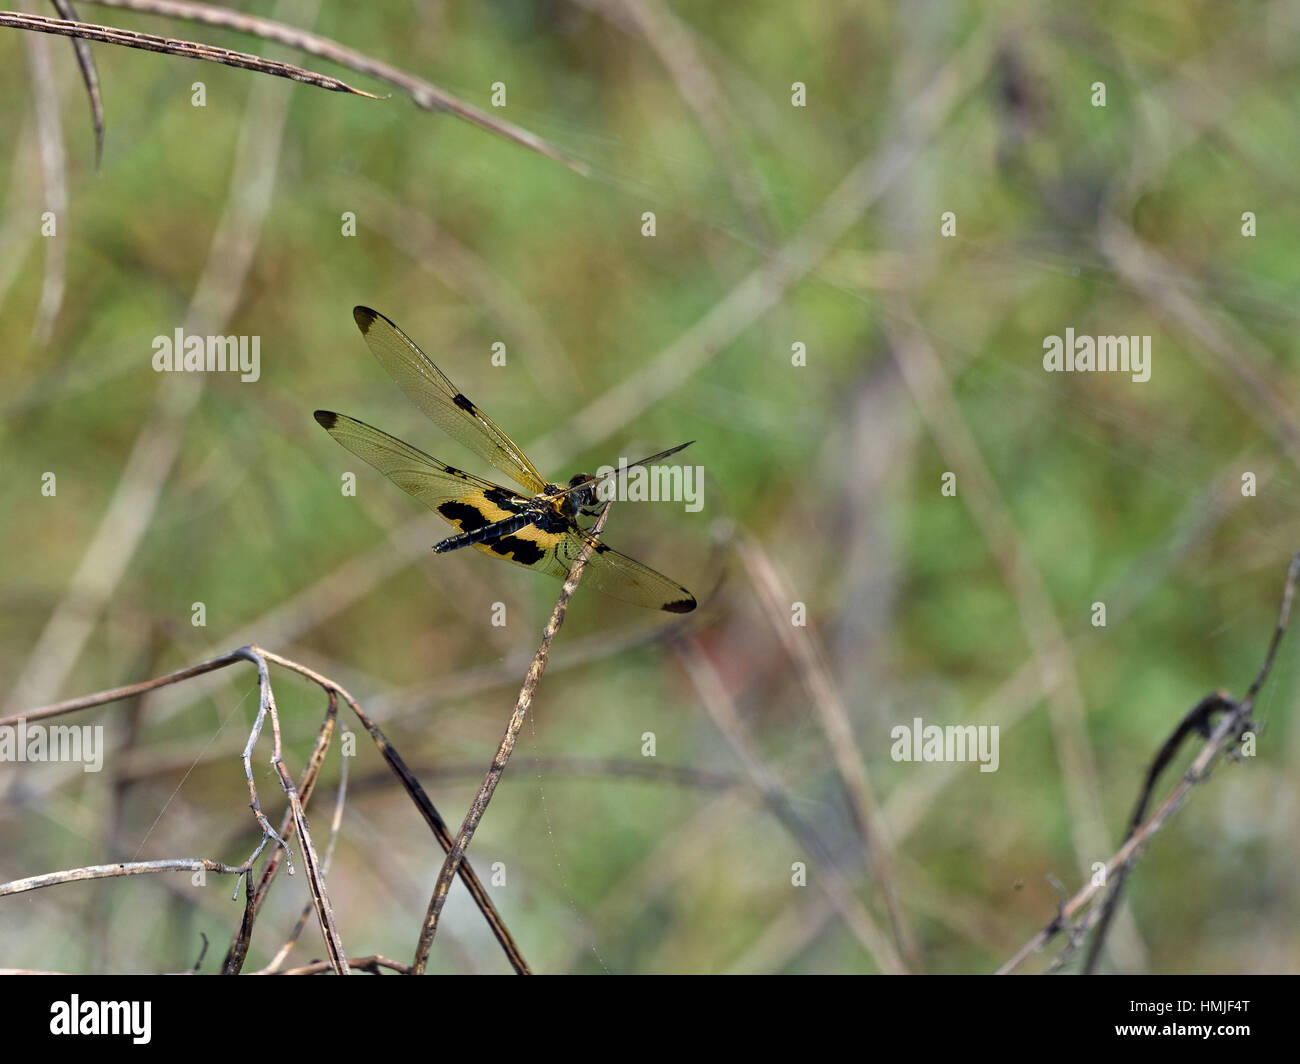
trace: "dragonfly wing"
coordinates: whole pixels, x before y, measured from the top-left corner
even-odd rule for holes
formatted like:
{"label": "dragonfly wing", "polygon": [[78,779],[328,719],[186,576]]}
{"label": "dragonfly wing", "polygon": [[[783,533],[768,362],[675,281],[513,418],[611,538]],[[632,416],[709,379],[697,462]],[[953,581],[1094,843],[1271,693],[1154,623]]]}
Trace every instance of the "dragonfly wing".
{"label": "dragonfly wing", "polygon": [[450,436],[535,495],[546,491],[547,483],[520,448],[446,377],[421,349],[390,320],[370,308],[358,306],[354,308],[354,319],[372,353],[409,398]]}
{"label": "dragonfly wing", "polygon": [[[598,541],[584,573],[583,584],[590,583],[609,596],[638,605],[674,613],[689,613],[697,607],[696,599],[690,591],[664,575]],[[532,527],[516,536],[537,532],[537,545],[542,548],[541,557],[525,564],[562,580],[566,578],[584,543],[592,537],[576,526],[568,532],[548,535]]]}
{"label": "dragonfly wing", "polygon": [[[482,509],[487,499],[497,499],[526,505],[526,501],[506,489],[466,472],[447,465],[398,439],[358,420],[329,411],[317,410],[313,416],[330,435],[351,452],[381,472],[405,492],[428,506],[457,528],[463,527],[460,517],[466,507]],[[503,508],[493,504],[492,513]],[[510,511],[502,510],[502,517]]]}

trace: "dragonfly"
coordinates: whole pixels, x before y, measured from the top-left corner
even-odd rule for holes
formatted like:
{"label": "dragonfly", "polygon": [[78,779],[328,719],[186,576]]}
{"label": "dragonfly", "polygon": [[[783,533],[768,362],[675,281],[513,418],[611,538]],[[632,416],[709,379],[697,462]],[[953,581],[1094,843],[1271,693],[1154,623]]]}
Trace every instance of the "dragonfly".
{"label": "dragonfly", "polygon": [[440,428],[523,488],[522,493],[453,467],[362,421],[329,410],[314,411],[315,420],[339,443],[459,530],[432,547],[441,554],[468,547],[563,580],[586,543],[595,542],[583,579],[610,597],[671,613],[689,613],[698,605],[693,594],[681,585],[591,536],[578,522],[579,516],[598,516],[600,487],[625,469],[652,464],[685,449],[693,440],[599,476],[578,473],[563,486],[547,481],[518,446],[434,364],[432,360],[392,321],[368,307],[356,306],[352,314],[370,350],[406,395]]}

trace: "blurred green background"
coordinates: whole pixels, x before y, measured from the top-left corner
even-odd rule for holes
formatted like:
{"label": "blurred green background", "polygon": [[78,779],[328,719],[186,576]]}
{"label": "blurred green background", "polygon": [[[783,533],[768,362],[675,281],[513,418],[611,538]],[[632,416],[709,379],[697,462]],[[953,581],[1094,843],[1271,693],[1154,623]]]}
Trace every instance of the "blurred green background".
{"label": "blurred green background", "polygon": [[[1265,654],[1289,557],[1299,548],[1296,306],[1300,15],[1287,3],[1001,4],[667,4],[654,0],[349,5],[290,0],[245,6],[382,59],[539,136],[581,164],[585,174],[451,115],[430,114],[378,80],[233,32],[84,4],[81,18],[273,55],[392,97],[378,102],[197,61],[94,45],[108,119],[103,167],[96,173],[86,98],[68,40],[0,33],[0,330],[0,669],[8,712],[144,679],[253,641],[335,678],[375,716],[453,826],[459,823],[496,745],[559,584],[471,553],[431,555],[446,527],[322,433],[310,413],[323,406],[367,420],[456,465],[499,479],[424,419],[369,355],[350,317],[359,302],[390,316],[555,479],[694,438],[685,458],[707,470],[705,507],[616,505],[607,540],[694,589],[703,606],[683,622],[579,590],[512,762],[469,852],[508,924],[533,968],[546,972],[983,972],[996,968],[1055,913],[1054,875],[1071,894],[1119,844],[1146,764],[1182,714],[1212,688],[1243,694]],[[101,774],[63,765],[3,765],[0,880],[116,860],[201,856],[237,864],[257,842],[238,758],[258,703],[251,667],[67,719],[105,725],[110,751]],[[1296,972],[1299,942],[1296,646],[1287,641],[1260,702],[1259,757],[1220,768],[1152,845],[1133,878],[1107,966],[1149,972]],[[179,874],[53,887],[0,903],[0,966],[79,971],[169,971],[189,968],[206,933],[212,972],[240,919],[228,878],[197,887]],[[328,886],[348,952],[409,959],[442,854],[362,732]],[[261,380],[154,374],[152,339],[194,321],[261,339]],[[1000,767],[894,763],[889,730],[914,719],[1001,726]],[[1043,372],[1042,338],[1065,331],[1152,336],[1152,379]],[[433,953],[438,972],[507,970],[481,918],[457,885]],[[305,681],[275,674],[290,771],[300,772],[325,702]],[[861,771],[891,840],[897,936],[848,798]],[[257,928],[248,969],[268,962],[307,898],[302,877],[280,876]],[[323,848],[339,763],[333,753],[310,812]],[[279,821],[268,734],[254,758],[262,805]],[[292,962],[323,954],[309,926]],[[41,237],[40,213],[55,205],[59,236]],[[358,473],[357,498],[339,494],[344,470]],[[841,701],[852,742],[830,724]]]}

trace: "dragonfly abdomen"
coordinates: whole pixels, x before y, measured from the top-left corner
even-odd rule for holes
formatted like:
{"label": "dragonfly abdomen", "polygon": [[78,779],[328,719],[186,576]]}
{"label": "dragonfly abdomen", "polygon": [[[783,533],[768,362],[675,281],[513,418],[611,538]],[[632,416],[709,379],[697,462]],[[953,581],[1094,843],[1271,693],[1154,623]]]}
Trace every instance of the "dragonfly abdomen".
{"label": "dragonfly abdomen", "polygon": [[433,549],[435,553],[444,553],[472,545],[494,541],[535,523],[538,515],[526,512],[509,517],[450,537],[434,545]]}

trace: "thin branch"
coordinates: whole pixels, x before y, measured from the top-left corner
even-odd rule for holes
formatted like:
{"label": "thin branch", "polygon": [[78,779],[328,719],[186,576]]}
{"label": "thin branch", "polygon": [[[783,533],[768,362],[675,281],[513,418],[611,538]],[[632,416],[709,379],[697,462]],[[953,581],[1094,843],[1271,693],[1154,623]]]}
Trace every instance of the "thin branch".
{"label": "thin branch", "polygon": [[[1150,796],[1146,791],[1189,731],[1208,732],[1206,744],[1154,815],[1146,822],[1130,832],[1125,842],[1106,864],[1103,883],[1113,883],[1113,894],[1122,887],[1128,868],[1150,840],[1186,800],[1192,787],[1206,778],[1215,760],[1253,728],[1252,714],[1255,698],[1272,668],[1278,647],[1286,631],[1296,584],[1300,577],[1300,556],[1298,552],[1289,565],[1277,621],[1263,665],[1244,699],[1237,704],[1219,692],[1207,697],[1183,719],[1157,755],[1147,776],[1148,785],[1138,803],[1139,814]],[[1070,928],[1073,939],[1104,916],[1104,907],[1093,910],[1081,928],[1071,926],[1070,921],[1104,888],[1091,882],[1062,904],[1056,918],[1040,931],[995,973],[1009,974],[1062,931]],[[1208,728],[1209,716],[1230,707],[1213,731]]]}
{"label": "thin branch", "polygon": [[159,677],[21,712],[0,718],[0,727],[13,726],[24,720],[29,722],[131,698],[155,689],[172,684],[225,667],[237,661],[248,660],[238,650]]}
{"label": "thin branch", "polygon": [[[303,806],[307,804],[313,791],[337,726],[338,697],[334,691],[329,690],[326,714],[318,732],[316,744],[305,768],[299,786]],[[252,907],[255,915],[259,911],[279,866],[280,860],[285,851],[276,849],[269,858],[253,896]],[[279,835],[287,841],[292,839],[296,826],[292,809],[285,809],[279,829]],[[341,779],[346,779],[348,758],[341,758]]]}
{"label": "thin branch", "polygon": [[176,858],[146,861],[117,863],[89,866],[28,877],[0,884],[0,897],[12,895],[56,885],[82,881],[175,871],[209,871],[221,874],[244,874],[245,866],[233,866],[203,858]]}
{"label": "thin branch", "polygon": [[[346,954],[334,920],[318,858],[310,834],[301,797],[284,764],[279,718],[266,660],[255,648],[248,648],[246,654],[257,663],[259,691],[259,712],[250,735],[243,757],[251,798],[250,804],[265,833],[262,841],[248,862],[250,866],[267,842],[267,833],[284,847],[288,863],[288,844],[270,826],[260,811],[250,765],[250,756],[265,717],[269,716],[272,728],[273,748],[271,763],[276,771],[288,801],[298,835],[311,898],[315,907],[328,954],[338,974],[347,974]],[[293,875],[293,866],[289,862],[288,871]]]}
{"label": "thin branch", "polygon": [[249,805],[263,833],[260,842],[252,854],[244,863],[250,869],[269,841],[273,840],[284,850],[290,876],[295,874],[287,843],[271,826],[261,810],[251,766],[251,755],[262,730],[267,715],[271,712],[275,737],[275,752],[272,759],[278,758],[280,751],[278,717],[268,693],[270,688],[265,660],[245,649],[244,656],[258,668],[259,709],[246,744],[241,755],[250,797]]}
{"label": "thin branch", "polygon": [[[377,975],[382,974],[382,969],[389,969],[400,974],[411,974],[409,966],[378,954],[348,960],[348,965],[353,972],[364,972]],[[317,961],[296,968],[279,971],[258,972],[258,974],[287,976],[325,974],[330,971],[329,961]]]}
{"label": "thin branch", "polygon": [[[1242,721],[1241,735],[1252,728],[1248,720],[1259,691],[1272,669],[1278,648],[1287,626],[1295,584],[1300,572],[1300,554],[1296,554],[1289,568],[1278,619],[1263,665],[1241,703],[1235,703],[1225,691],[1215,692],[1207,696],[1183,718],[1157,753],[1148,771],[1130,822],[1126,840],[1132,836],[1145,816],[1157,779],[1173,758],[1185,740],[1195,733],[1207,738],[1211,735],[1214,716],[1226,712],[1239,716]],[[1083,968],[1084,974],[1094,974],[1100,961],[1109,928],[1132,866],[1132,862],[1124,864],[1101,908],[1098,930],[1092,941]]]}
{"label": "thin branch", "polygon": [[[222,974],[240,974],[251,940],[252,927],[278,870],[281,858],[288,855],[288,846],[274,849],[265,866],[257,887],[252,889],[250,870],[244,918],[232,941],[222,965]],[[325,717],[318,732],[317,740],[303,773],[298,789],[301,796],[301,806],[305,807],[314,789],[337,726],[338,699],[336,693],[330,689]],[[284,811],[278,835],[287,843],[298,828],[298,819],[292,804]],[[337,834],[344,791],[341,783],[335,815],[331,828],[331,839],[325,862],[327,868]],[[316,903],[314,890],[303,914],[303,926]],[[348,758],[343,756],[340,765],[340,779],[346,781]]]}
{"label": "thin branch", "polygon": [[[246,647],[156,678],[0,718],[0,727],[61,715],[125,699],[221,669],[238,662],[262,660],[292,670],[322,687],[330,697],[330,706],[310,760],[298,787],[301,797],[295,809],[292,799],[280,831],[271,835],[287,842],[300,827],[299,817],[316,782],[322,760],[334,728],[333,717],[336,711],[336,695],[344,700],[365,727],[426,820],[444,851],[450,851],[454,841],[447,825],[401,757],[379,729],[344,688],[308,667],[258,647]],[[221,866],[221,871],[248,872],[250,880],[244,916],[223,964],[223,971],[238,972],[246,955],[254,921],[283,851],[277,849],[268,862],[256,891],[252,888],[250,865]],[[526,974],[531,970],[468,861],[462,861],[458,872],[517,973]]]}
{"label": "thin branch", "polygon": [[[1236,736],[1235,714],[1224,718],[1201,753],[1153,817],[1128,839],[1105,865],[1105,879],[1109,880],[1125,864],[1162,828],[1167,820],[1184,802],[1191,787],[1202,779],[1208,766]],[[1103,888],[1089,883],[1060,907],[1057,917],[1027,943],[994,974],[1008,974],[1016,969],[1030,956],[1038,952],[1054,937],[1069,926],[1069,922]]]}
{"label": "thin branch", "polygon": [[[85,40],[78,38],[72,38],[72,45],[88,95],[91,111],[95,142],[95,155],[96,169],[100,167],[102,160],[104,137],[105,116],[97,69],[91,48]],[[74,22],[79,21],[71,0],[51,0],[52,5],[60,16],[65,20]]]}
{"label": "thin branch", "polygon": [[[351,758],[345,756],[340,759],[340,777],[336,795],[334,814],[330,827],[330,838],[321,865],[322,873],[327,873],[331,865],[336,844],[340,835],[348,788],[348,766]],[[303,908],[298,920],[276,954],[262,971],[273,972],[284,962],[304,930],[312,912],[312,904],[310,900]],[[331,712],[337,713],[337,696],[330,691]],[[303,802],[307,802],[307,795],[304,791]]]}
{"label": "thin branch", "polygon": [[191,969],[192,973],[197,974],[200,970],[204,959],[208,951],[210,944],[208,937],[201,931],[199,932],[202,942],[202,946],[198,956],[194,964]]}
{"label": "thin branch", "polygon": [[[1146,774],[1139,798],[1130,819],[1125,841],[1132,837],[1144,821],[1158,777],[1173,758],[1186,739],[1196,732],[1206,739],[1210,736],[1214,717],[1218,713],[1235,709],[1236,705],[1222,690],[1208,695],[1189,711],[1160,748]],[[1122,895],[1125,882],[1132,868],[1132,863],[1126,863],[1119,871],[1101,909],[1099,927],[1090,947],[1083,969],[1084,974],[1091,974],[1096,971],[1110,926]]]}
{"label": "thin branch", "polygon": [[356,88],[336,78],[292,65],[245,53],[192,41],[164,37],[99,25],[24,13],[0,12],[0,26],[95,41],[143,50],[198,59],[276,76],[334,91],[376,99],[381,98]]}
{"label": "thin branch", "polygon": [[407,92],[418,107],[431,112],[448,112],[474,125],[502,136],[530,150],[561,163],[583,176],[589,172],[586,166],[531,132],[474,107],[433,84],[327,38],[265,18],[210,5],[178,0],[89,0],[100,5],[181,19],[233,30],[276,42],[387,82]]}
{"label": "thin branch", "polygon": [[1300,577],[1300,552],[1293,557],[1289,567],[1276,626],[1263,664],[1260,671],[1252,683],[1242,704],[1248,713],[1252,710],[1257,696],[1272,669],[1279,648],[1286,631],[1296,584]]}
{"label": "thin branch", "polygon": [[412,968],[413,974],[424,974],[442,910],[445,904],[452,881],[505,769],[547,663],[550,647],[564,620],[570,600],[577,588],[590,557],[597,546],[596,539],[602,532],[611,509],[607,503],[574,562],[543,633],[541,642],[526,675],[510,719],[489,769],[440,871],[417,946]]}
{"label": "thin branch", "polygon": [[[455,843],[450,830],[419,782],[381,730],[345,689],[307,667],[265,650],[257,649],[268,661],[297,672],[330,691],[336,691],[346,702],[365,728],[421,813],[445,853],[450,851]],[[517,974],[530,974],[530,968],[479,879],[466,859],[460,865],[460,878],[470,893]]]}
{"label": "thin branch", "polygon": [[237,975],[241,970],[250,946],[254,922],[256,917],[255,894],[252,885],[251,867],[244,872],[245,888],[245,905],[240,924],[231,947],[223,963],[221,975]]}

